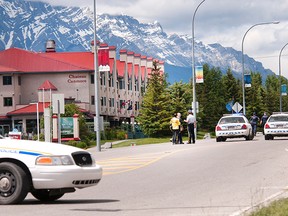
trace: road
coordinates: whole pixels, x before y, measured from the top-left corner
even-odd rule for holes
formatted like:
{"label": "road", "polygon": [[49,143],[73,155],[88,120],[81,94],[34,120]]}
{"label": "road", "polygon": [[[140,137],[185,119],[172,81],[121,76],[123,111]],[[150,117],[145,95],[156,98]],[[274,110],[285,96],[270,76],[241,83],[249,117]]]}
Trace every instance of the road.
{"label": "road", "polygon": [[171,143],[129,147],[114,149],[107,149],[97,153],[95,149],[89,149],[95,156],[98,163],[102,165],[104,170],[103,178],[98,186],[87,189],[78,190],[74,193],[68,194],[56,202],[47,204],[38,202],[29,194],[23,204],[14,206],[1,206],[1,211],[10,216],[31,216],[31,212],[38,216],[45,216],[49,215],[58,216],[90,215],[111,216],[212,216],[235,216],[240,215],[252,207],[285,195],[288,184],[288,164],[287,139],[279,139],[265,141],[263,136],[259,134],[251,142],[243,139],[229,139],[225,142],[217,142],[213,139],[197,141],[195,145],[171,145]]}

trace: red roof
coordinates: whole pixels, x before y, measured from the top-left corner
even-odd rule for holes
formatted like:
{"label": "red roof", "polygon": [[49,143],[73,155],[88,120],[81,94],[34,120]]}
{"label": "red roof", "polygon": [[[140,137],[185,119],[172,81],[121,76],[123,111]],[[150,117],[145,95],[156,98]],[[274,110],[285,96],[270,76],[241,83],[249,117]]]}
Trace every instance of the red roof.
{"label": "red roof", "polygon": [[145,69],[146,67],[145,66],[141,66],[141,75],[142,81],[144,81],[145,73]]}
{"label": "red roof", "polygon": [[0,64],[0,69],[1,73],[4,72],[9,72],[9,73],[17,71],[16,69],[8,67],[1,65]]}
{"label": "red roof", "polygon": [[113,74],[114,62],[114,58],[109,58],[110,74]]}
{"label": "red roof", "polygon": [[[7,116],[20,115],[34,114],[37,113],[37,104],[35,103],[33,103],[19,109],[17,109],[8,113],[7,112]],[[38,102],[38,112],[40,113],[44,113],[43,105],[43,103],[45,108],[49,107],[50,103],[51,102],[44,102],[46,103]]]}
{"label": "red roof", "polygon": [[[83,71],[94,71],[94,54],[91,52],[48,52],[38,53],[24,50],[17,48],[11,48],[0,52],[0,71],[3,72],[7,71],[32,72],[60,72]],[[110,64],[109,57],[109,46],[108,49],[100,49],[98,52],[98,63],[104,65]]]}
{"label": "red roof", "polygon": [[139,65],[134,65],[134,69],[135,79],[137,79],[138,81],[139,73]]}
{"label": "red roof", "polygon": [[[86,66],[80,65],[75,64],[75,61],[81,59],[86,60],[86,56],[83,52],[76,54],[76,58],[72,53],[59,53],[55,52],[45,53],[37,53],[16,48],[11,48],[0,52],[0,66],[5,67],[13,68],[18,71],[23,72],[46,72],[73,71],[77,71],[90,70],[90,68]],[[69,60],[65,61],[64,55],[69,56]],[[75,57],[74,61],[71,60],[72,57]],[[89,53],[92,57],[91,53]],[[91,63],[93,64],[93,60]]]}
{"label": "red roof", "polygon": [[44,81],[42,85],[37,89],[39,90],[57,90],[57,89],[49,80],[45,80],[47,81]]}
{"label": "red roof", "polygon": [[132,76],[132,70],[133,68],[132,65],[133,67],[132,63],[127,63],[128,70],[127,68],[129,78],[133,77]]}
{"label": "red roof", "polygon": [[10,119],[6,116],[0,116],[0,120],[5,120]]}
{"label": "red roof", "polygon": [[118,73],[118,76],[123,77],[124,77],[125,71],[125,62],[123,61],[117,60],[116,64]]}
{"label": "red roof", "polygon": [[78,68],[78,71],[81,71],[86,70],[84,71],[90,70],[94,70],[94,54],[91,52],[50,52],[46,53],[40,53],[41,56],[47,58],[52,59],[55,61],[70,65],[73,67],[74,66]]}

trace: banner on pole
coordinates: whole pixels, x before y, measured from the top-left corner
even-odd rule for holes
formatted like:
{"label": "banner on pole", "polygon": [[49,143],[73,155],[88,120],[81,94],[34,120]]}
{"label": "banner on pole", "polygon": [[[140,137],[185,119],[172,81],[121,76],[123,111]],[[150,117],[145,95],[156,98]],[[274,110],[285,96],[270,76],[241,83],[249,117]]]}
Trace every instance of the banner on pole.
{"label": "banner on pole", "polygon": [[196,78],[196,83],[203,83],[204,82],[203,67],[204,66],[196,66],[195,70]]}
{"label": "banner on pole", "polygon": [[287,94],[287,88],[286,84],[282,84],[281,87],[281,94],[282,96],[286,96]]}

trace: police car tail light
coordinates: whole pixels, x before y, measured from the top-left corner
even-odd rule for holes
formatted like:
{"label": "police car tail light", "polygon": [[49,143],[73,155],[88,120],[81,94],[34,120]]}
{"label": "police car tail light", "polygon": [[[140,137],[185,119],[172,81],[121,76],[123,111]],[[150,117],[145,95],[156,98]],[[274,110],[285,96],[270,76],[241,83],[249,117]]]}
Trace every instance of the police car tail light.
{"label": "police car tail light", "polygon": [[247,129],[247,125],[245,124],[243,124],[241,128],[243,129]]}
{"label": "police car tail light", "polygon": [[268,129],[271,127],[267,124],[265,124],[265,128]]}
{"label": "police car tail light", "polygon": [[216,131],[218,131],[222,130],[220,126],[216,126]]}
{"label": "police car tail light", "polygon": [[71,158],[67,155],[63,155],[59,156],[41,156],[36,159],[36,165],[73,165],[73,162]]}

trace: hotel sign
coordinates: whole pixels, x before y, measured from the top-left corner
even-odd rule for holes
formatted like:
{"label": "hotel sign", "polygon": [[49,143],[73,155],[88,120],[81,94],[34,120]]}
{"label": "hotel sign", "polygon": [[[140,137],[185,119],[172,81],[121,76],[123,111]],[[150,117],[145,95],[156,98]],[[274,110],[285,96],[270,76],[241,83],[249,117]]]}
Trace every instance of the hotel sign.
{"label": "hotel sign", "polygon": [[79,75],[69,74],[67,81],[69,83],[86,83],[87,81],[87,76],[85,75]]}

